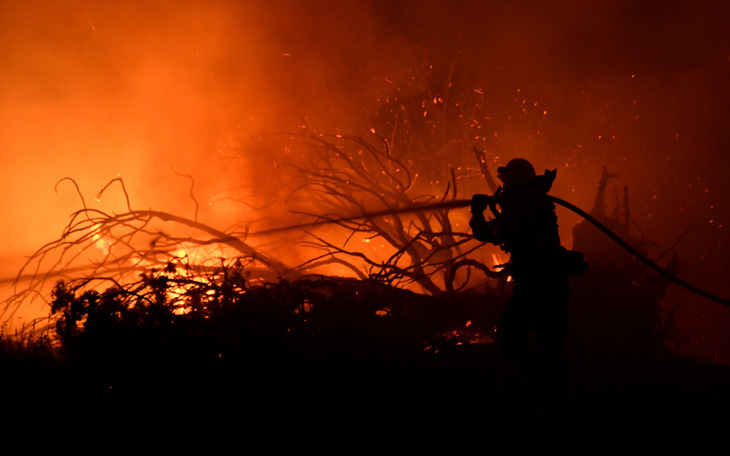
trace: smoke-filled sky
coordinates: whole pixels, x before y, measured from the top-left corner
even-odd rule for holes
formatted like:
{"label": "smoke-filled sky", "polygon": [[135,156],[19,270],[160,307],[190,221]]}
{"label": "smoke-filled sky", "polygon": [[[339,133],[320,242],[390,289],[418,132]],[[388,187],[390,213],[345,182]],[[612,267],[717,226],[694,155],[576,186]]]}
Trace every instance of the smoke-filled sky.
{"label": "smoke-filled sky", "polygon": [[[134,206],[183,213],[191,211],[186,182],[173,172],[193,175],[200,196],[252,178],[255,170],[223,160],[219,151],[231,140],[260,132],[290,130],[305,118],[325,131],[352,133],[366,127],[379,101],[403,86],[424,66],[446,75],[454,61],[457,75],[471,82],[491,108],[488,136],[498,139],[487,145],[502,164],[511,157],[526,156],[540,169],[559,169],[554,193],[589,210],[602,166],[617,174],[608,196],[628,185],[633,216],[645,235],[665,249],[689,228],[677,249],[685,261],[680,275],[717,294],[730,297],[728,246],[730,242],[730,189],[728,147],[730,143],[730,4],[725,1],[606,2],[562,1],[253,1],[3,1],[0,7],[0,150],[2,154],[0,252],[7,266],[59,234],[71,214],[81,203],[68,181],[53,189],[60,178],[73,177],[89,200],[116,175],[123,177]],[[727,315],[702,301],[687,316],[690,325],[704,325],[708,311],[727,322]],[[561,229],[566,237],[578,218],[561,212]],[[122,209],[123,201],[111,191],[104,203]],[[537,124],[524,107],[542,113]],[[689,299],[679,290],[673,300]]]}

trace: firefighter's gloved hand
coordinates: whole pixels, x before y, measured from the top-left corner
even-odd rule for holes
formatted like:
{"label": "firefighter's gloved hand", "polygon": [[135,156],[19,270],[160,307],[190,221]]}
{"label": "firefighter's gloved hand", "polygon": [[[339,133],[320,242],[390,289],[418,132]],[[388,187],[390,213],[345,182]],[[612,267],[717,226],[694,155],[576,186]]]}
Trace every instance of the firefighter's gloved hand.
{"label": "firefighter's gloved hand", "polygon": [[489,203],[490,199],[490,195],[478,194],[474,194],[471,201],[471,210],[472,214],[481,214],[487,207]]}

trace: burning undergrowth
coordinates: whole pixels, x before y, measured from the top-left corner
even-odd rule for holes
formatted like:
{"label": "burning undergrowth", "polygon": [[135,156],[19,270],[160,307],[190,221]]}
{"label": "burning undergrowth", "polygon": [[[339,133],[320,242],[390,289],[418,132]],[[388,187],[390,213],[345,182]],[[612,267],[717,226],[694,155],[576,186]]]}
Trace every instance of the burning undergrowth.
{"label": "burning undergrowth", "polygon": [[[103,337],[131,328],[148,329],[151,337],[174,333],[186,338],[208,337],[210,353],[222,357],[227,350],[239,350],[250,345],[278,345],[277,341],[290,340],[294,347],[313,346],[316,353],[331,348],[345,352],[374,349],[388,351],[437,351],[448,341],[454,345],[491,342],[489,335],[490,321],[480,309],[483,305],[481,293],[433,297],[381,284],[377,281],[320,276],[306,276],[291,280],[254,284],[244,266],[250,260],[238,258],[227,262],[223,260],[219,266],[196,270],[182,261],[143,273],[133,286],[112,285],[100,292],[86,287],[93,279],[59,281],[53,288],[51,310],[56,319],[55,331],[63,347],[67,348],[79,341]],[[107,346],[106,344],[84,343],[89,346]]]}
{"label": "burning undergrowth", "polygon": [[[99,419],[106,430],[128,422],[175,428],[178,417],[207,416],[215,420],[229,417],[218,426],[244,426],[245,431],[284,429],[288,432],[314,432],[320,429],[367,429],[398,424],[405,429],[422,427],[449,415],[457,397],[467,405],[473,385],[460,392],[458,388],[484,377],[465,378],[467,372],[483,370],[470,355],[467,365],[453,360],[489,348],[499,304],[497,300],[485,304],[483,293],[459,292],[431,296],[387,285],[377,280],[314,275],[263,283],[246,268],[257,262],[252,258],[219,259],[217,265],[194,265],[184,258],[171,258],[166,265],[139,273],[137,279],[123,284],[105,276],[57,281],[50,302],[61,370],[29,383],[52,393],[47,403],[74,420]],[[28,383],[14,388],[21,396],[28,391]]]}

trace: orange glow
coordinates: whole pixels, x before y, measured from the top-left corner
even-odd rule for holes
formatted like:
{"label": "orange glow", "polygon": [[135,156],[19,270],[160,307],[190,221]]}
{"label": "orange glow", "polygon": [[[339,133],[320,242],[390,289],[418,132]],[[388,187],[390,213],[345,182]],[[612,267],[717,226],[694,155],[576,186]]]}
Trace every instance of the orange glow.
{"label": "orange glow", "polygon": [[[407,163],[423,194],[441,197],[453,167],[460,197],[489,191],[476,165],[473,148],[487,151],[485,161],[493,168],[516,156],[527,157],[539,170],[559,168],[552,192],[585,209],[592,206],[596,182],[603,166],[620,176],[608,196],[630,187],[636,224],[660,247],[670,246],[685,229],[709,220],[677,246],[680,255],[697,260],[688,279],[718,285],[717,293],[728,295],[727,210],[726,99],[727,55],[722,1],[678,9],[661,5],[650,21],[627,3],[534,5],[532,15],[486,2],[468,2],[457,9],[438,2],[410,2],[396,8],[388,2],[320,6],[287,0],[280,9],[257,2],[178,2],[152,5],[144,1],[88,2],[61,0],[52,2],[1,2],[0,13],[0,145],[3,160],[0,198],[3,281],[7,285],[29,254],[61,234],[71,214],[87,203],[111,215],[127,212],[127,202],[121,192],[106,191],[99,202],[89,197],[118,175],[124,179],[133,208],[160,210],[198,220],[221,229],[236,225],[241,231],[287,224],[298,219],[283,202],[289,196],[283,183],[302,152],[255,138],[274,132],[300,132],[302,126],[342,137],[378,132],[389,144],[406,144]],[[297,265],[310,260],[312,252],[299,243],[308,237],[294,234],[250,243],[286,263]],[[347,244],[381,262],[394,254],[387,244],[375,237],[355,237]],[[101,231],[88,237],[99,255],[117,255],[119,247]],[[561,240],[569,247],[578,217],[559,211]],[[187,246],[173,254],[197,262],[223,254]],[[320,264],[309,272],[352,276],[353,270],[340,264]],[[342,245],[350,234],[333,229],[319,232],[334,244]],[[468,231],[468,214],[454,213],[453,227]],[[496,267],[507,259],[484,251],[483,263]],[[66,182],[53,189],[64,176],[77,180],[85,200]]]}

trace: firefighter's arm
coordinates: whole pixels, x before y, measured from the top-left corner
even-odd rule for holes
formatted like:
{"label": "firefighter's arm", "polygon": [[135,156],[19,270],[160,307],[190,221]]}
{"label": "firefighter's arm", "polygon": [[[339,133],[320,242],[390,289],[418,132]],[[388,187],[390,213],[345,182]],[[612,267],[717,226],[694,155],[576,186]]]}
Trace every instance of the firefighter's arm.
{"label": "firefighter's arm", "polygon": [[482,242],[487,242],[495,244],[499,244],[500,235],[496,220],[486,220],[483,213],[491,201],[491,197],[487,195],[475,194],[472,199],[471,209],[472,217],[469,223],[473,234],[476,239]]}
{"label": "firefighter's arm", "polygon": [[482,214],[484,210],[488,207],[492,198],[491,196],[482,194],[474,194],[471,201],[471,213],[474,215]]}

